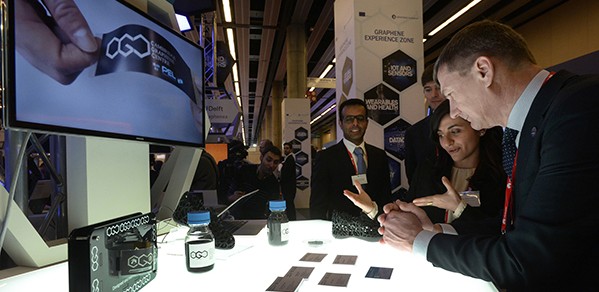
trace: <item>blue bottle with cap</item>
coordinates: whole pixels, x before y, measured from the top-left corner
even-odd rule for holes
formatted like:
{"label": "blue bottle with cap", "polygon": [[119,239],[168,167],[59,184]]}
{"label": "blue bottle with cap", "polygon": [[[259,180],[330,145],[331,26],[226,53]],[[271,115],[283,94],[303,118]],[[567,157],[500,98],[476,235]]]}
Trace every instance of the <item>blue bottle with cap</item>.
{"label": "blue bottle with cap", "polygon": [[196,212],[189,212],[187,216],[187,220],[189,227],[190,227],[185,239],[185,250],[187,270],[191,272],[203,272],[211,270],[214,266],[215,258],[214,259],[215,247],[215,242],[214,237],[209,227],[210,219],[210,211],[198,211]]}
{"label": "blue bottle with cap", "polygon": [[271,212],[268,218],[267,223],[267,230],[269,243],[276,246],[283,245],[287,244],[289,235],[289,221],[285,211],[286,209],[286,202],[283,200],[275,200],[273,201],[269,201],[269,208]]}

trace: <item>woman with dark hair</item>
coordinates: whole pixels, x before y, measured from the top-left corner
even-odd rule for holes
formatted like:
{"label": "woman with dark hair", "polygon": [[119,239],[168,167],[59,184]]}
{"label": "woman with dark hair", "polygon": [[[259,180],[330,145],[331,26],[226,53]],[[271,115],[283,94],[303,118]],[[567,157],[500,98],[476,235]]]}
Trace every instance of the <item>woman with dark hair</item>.
{"label": "woman with dark hair", "polygon": [[501,149],[502,129],[498,127],[480,130],[474,130],[468,121],[458,117],[451,119],[449,101],[445,100],[435,111],[431,117],[431,139],[436,143],[437,153],[435,161],[428,161],[418,166],[413,177],[407,196],[408,200],[424,209],[433,223],[448,223],[459,218],[463,220],[477,220],[499,216],[503,206],[506,177],[502,167],[502,156]]}

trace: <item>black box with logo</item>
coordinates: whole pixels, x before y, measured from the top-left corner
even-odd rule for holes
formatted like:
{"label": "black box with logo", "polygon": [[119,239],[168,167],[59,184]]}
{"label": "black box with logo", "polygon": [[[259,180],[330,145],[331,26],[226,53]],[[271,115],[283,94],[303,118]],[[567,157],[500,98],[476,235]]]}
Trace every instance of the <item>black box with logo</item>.
{"label": "black box with logo", "polygon": [[156,240],[157,236],[155,215],[151,213],[144,214],[136,213],[111,220],[76,229],[71,232],[68,242],[69,291],[74,292],[92,291],[96,292],[107,291],[116,291],[131,292],[138,291],[156,277],[157,268],[157,256],[158,252]]}

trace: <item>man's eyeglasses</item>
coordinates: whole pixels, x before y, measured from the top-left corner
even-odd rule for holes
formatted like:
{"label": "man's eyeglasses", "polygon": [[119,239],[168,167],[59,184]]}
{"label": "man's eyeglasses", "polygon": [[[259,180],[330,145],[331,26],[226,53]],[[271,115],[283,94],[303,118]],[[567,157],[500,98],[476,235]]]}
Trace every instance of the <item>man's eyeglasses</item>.
{"label": "man's eyeglasses", "polygon": [[350,124],[353,123],[354,120],[356,120],[360,123],[366,121],[366,116],[362,115],[351,116],[351,115],[349,116],[345,116],[343,119],[344,123]]}

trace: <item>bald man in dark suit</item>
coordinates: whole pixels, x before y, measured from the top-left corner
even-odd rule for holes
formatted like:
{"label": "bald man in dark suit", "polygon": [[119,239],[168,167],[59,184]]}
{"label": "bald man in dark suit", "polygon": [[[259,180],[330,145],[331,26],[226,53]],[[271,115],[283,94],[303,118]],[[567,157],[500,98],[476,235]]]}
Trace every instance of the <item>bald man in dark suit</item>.
{"label": "bald man in dark suit", "polygon": [[525,291],[597,291],[596,277],[599,273],[599,199],[599,190],[596,185],[599,175],[599,76],[578,76],[565,71],[549,72],[537,65],[523,38],[509,27],[492,21],[482,21],[468,26],[454,36],[441,53],[436,64],[436,75],[445,96],[450,100],[452,116],[460,116],[470,121],[473,128],[480,129],[499,125],[504,127],[504,167],[509,178],[504,215],[486,224],[432,225],[422,210],[410,204],[398,202],[384,206],[385,214],[379,217],[384,242],[423,257],[435,266],[493,282],[500,288]]}

